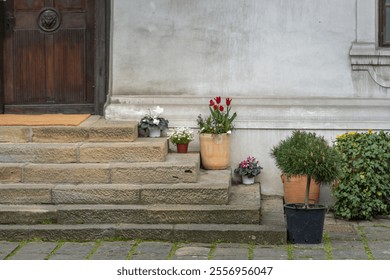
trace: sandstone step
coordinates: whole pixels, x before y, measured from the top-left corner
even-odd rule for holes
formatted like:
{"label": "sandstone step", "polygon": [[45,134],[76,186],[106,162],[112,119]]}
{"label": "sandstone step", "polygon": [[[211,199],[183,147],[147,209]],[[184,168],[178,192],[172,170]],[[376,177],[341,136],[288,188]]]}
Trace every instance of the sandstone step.
{"label": "sandstone step", "polygon": [[0,204],[142,204],[227,204],[229,199],[230,177],[230,170],[206,171],[202,170],[199,177],[199,181],[195,183],[157,184],[93,184],[87,185],[83,184],[79,185],[69,184],[0,184]]}
{"label": "sandstone step", "polygon": [[162,224],[111,224],[69,225],[43,224],[45,225],[0,225],[0,240],[19,241],[38,239],[45,241],[85,241],[108,240],[118,239],[125,240],[133,240],[137,239],[146,240],[176,242],[188,242],[211,243],[217,242],[230,243],[249,243],[267,245],[273,245],[286,244],[286,230],[284,226],[276,225],[221,224],[188,224],[184,225]]}
{"label": "sandstone step", "polygon": [[175,242],[231,242],[236,243],[247,242],[251,242],[255,244],[286,244],[286,232],[283,211],[283,202],[281,197],[277,197],[269,200],[261,200],[261,207],[262,219],[260,225],[246,224],[116,224],[112,223],[106,224],[93,224],[71,225],[50,224],[28,225],[0,225],[0,240],[19,241],[28,240],[38,238],[47,241],[55,241],[64,240],[81,241],[122,239],[129,240],[139,239],[146,240],[157,240]]}
{"label": "sandstone step", "polygon": [[198,182],[194,183],[160,184],[148,184],[142,185],[134,184],[130,185],[126,184],[86,185],[61,185],[57,186],[52,190],[53,204],[138,204],[142,205],[149,204],[227,204],[229,199],[230,175],[230,171],[225,170],[219,171],[201,171]]}
{"label": "sandstone step", "polygon": [[0,224],[33,224],[56,223],[57,221],[57,210],[55,206],[49,205],[0,205]]}
{"label": "sandstone step", "polygon": [[35,163],[89,163],[112,162],[160,162],[165,160],[168,152],[168,142],[166,138],[139,138],[133,142],[89,143],[0,143],[0,162],[7,163],[22,163],[26,162]]}
{"label": "sandstone step", "polygon": [[54,184],[58,183],[69,184],[96,184],[100,183],[107,184],[133,184],[140,183],[145,184],[162,183],[166,184],[173,183],[193,183],[197,181],[199,173],[199,167],[200,163],[199,154],[194,153],[188,154],[169,154],[164,162],[151,162],[121,163],[77,163],[55,164],[14,163],[0,163],[0,183],[41,183]]}
{"label": "sandstone step", "polygon": [[260,224],[260,195],[259,184],[249,186],[235,186],[231,188],[231,196],[227,205],[189,205],[181,204],[123,205],[104,204],[84,205],[22,205],[4,204],[0,205],[0,224],[39,224],[47,221],[54,222],[61,224],[94,224],[117,223],[158,224],[186,224],[190,223],[197,224]]}
{"label": "sandstone step", "polygon": [[236,186],[231,188],[231,196],[227,205],[192,205],[176,204],[170,205],[164,204],[142,205],[59,205],[57,211],[58,223],[62,224],[121,223],[137,223],[142,224],[146,223],[155,224],[185,224],[189,223],[200,224],[204,223],[223,224],[260,224],[260,195],[259,184],[251,186]]}
{"label": "sandstone step", "polygon": [[4,126],[0,127],[0,142],[19,143],[35,142],[52,143],[58,142],[63,143],[90,142],[130,142],[135,140],[138,136],[138,123],[135,121],[108,121],[101,117],[97,116],[93,116],[78,126],[18,126],[14,127],[8,126]]}

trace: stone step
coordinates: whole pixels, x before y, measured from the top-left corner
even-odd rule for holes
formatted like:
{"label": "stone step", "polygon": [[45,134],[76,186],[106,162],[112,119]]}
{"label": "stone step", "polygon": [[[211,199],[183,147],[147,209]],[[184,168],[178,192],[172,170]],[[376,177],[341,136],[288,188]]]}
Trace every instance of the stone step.
{"label": "stone step", "polygon": [[286,231],[283,212],[283,202],[281,197],[269,199],[261,200],[261,207],[262,219],[260,225],[246,224],[113,224],[115,223],[103,224],[63,225],[55,224],[23,225],[0,225],[0,240],[19,241],[35,239],[40,239],[46,241],[60,241],[58,240],[84,241],[121,239],[130,240],[140,239],[145,240],[156,240],[174,242],[204,242],[208,243],[217,242],[230,242],[234,243],[249,242],[266,245],[273,244],[286,244]]}
{"label": "stone step", "polygon": [[230,170],[207,171],[202,170],[199,177],[199,181],[195,183],[157,184],[109,184],[79,185],[69,184],[65,185],[47,184],[0,184],[0,204],[142,204],[227,204],[229,199],[230,177]]}
{"label": "stone step", "polygon": [[92,116],[80,125],[78,126],[5,126],[0,127],[0,142],[17,143],[39,142],[44,143],[66,143],[89,142],[131,142],[138,138],[138,123],[135,121],[108,121],[101,117],[97,116]]}
{"label": "stone step", "polygon": [[77,163],[55,164],[14,163],[0,163],[0,183],[38,183],[55,184],[59,183],[66,184],[135,184],[139,183],[144,184],[164,183],[162,184],[177,183],[192,183],[196,182],[198,178],[200,161],[198,153],[191,153],[187,154],[169,154],[164,162],[111,163]]}
{"label": "stone step", "polygon": [[284,226],[276,225],[221,224],[187,224],[183,225],[165,224],[100,224],[78,225],[68,225],[46,224],[44,225],[0,225],[0,240],[19,241],[37,239],[45,241],[81,241],[112,240],[116,239],[127,240],[134,240],[138,239],[145,240],[176,242],[212,243],[216,242],[231,243],[249,243],[267,245],[273,245],[286,244],[286,230]]}
{"label": "stone step", "polygon": [[139,138],[133,142],[87,143],[0,143],[0,162],[7,163],[23,163],[27,162],[32,163],[90,163],[113,162],[158,162],[165,161],[168,151],[168,140],[165,138]]}
{"label": "stone step", "polygon": [[260,224],[260,195],[259,184],[249,186],[235,186],[231,188],[231,193],[228,205],[194,205],[176,204],[170,205],[164,204],[142,205],[35,205],[0,205],[0,224],[38,224],[50,222],[55,222],[59,224],[100,224],[115,223],[150,224]]}

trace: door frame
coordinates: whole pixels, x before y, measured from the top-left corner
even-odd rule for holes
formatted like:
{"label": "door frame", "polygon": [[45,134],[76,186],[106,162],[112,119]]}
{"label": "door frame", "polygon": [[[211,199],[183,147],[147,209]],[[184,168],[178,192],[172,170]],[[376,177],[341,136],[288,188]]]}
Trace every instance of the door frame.
{"label": "door frame", "polygon": [[[96,24],[95,35],[95,43],[96,45],[94,63],[94,110],[93,114],[99,115],[103,115],[104,107],[108,90],[109,83],[110,43],[111,35],[110,37],[111,19],[111,4],[112,0],[96,0],[95,13]],[[5,4],[7,0],[0,0],[0,58],[0,114],[4,112],[4,94],[5,94],[3,81],[4,77],[4,56],[5,16]]]}

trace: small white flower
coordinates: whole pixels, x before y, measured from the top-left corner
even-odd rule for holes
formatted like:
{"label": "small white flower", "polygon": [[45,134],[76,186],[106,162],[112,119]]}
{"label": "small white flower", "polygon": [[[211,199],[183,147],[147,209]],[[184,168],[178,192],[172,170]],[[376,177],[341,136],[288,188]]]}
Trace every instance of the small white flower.
{"label": "small white flower", "polygon": [[160,121],[161,120],[155,119],[153,120],[153,124],[158,125],[159,125]]}
{"label": "small white flower", "polygon": [[162,107],[158,106],[152,111],[158,116],[161,115],[164,111],[164,109]]}
{"label": "small white flower", "polygon": [[230,129],[228,132],[227,130],[227,134],[231,134],[232,133]]}

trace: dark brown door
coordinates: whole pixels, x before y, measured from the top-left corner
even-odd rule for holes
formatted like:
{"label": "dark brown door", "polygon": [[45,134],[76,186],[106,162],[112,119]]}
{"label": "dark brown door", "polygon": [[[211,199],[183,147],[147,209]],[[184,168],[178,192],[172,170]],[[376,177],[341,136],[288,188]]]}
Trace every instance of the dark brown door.
{"label": "dark brown door", "polygon": [[5,113],[92,113],[96,111],[94,90],[95,70],[95,0],[7,0],[5,4],[4,43],[3,57],[4,67],[4,96],[3,100]]}

